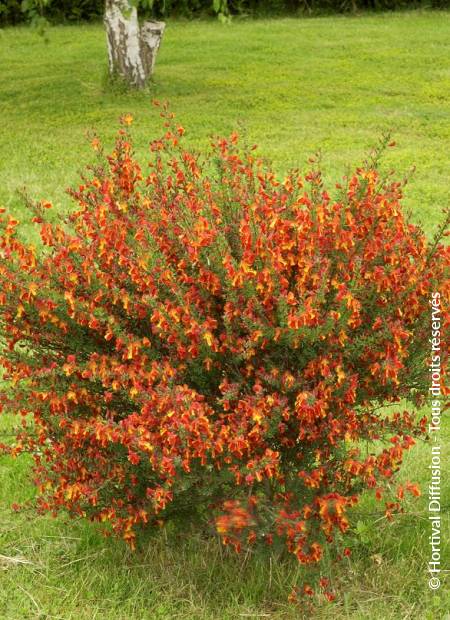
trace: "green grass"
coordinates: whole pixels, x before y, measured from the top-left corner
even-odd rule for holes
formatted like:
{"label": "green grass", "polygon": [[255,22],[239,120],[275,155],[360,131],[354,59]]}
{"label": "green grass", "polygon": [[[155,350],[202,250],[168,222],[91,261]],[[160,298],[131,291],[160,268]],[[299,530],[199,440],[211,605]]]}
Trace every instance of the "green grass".
{"label": "green grass", "polygon": [[[402,619],[431,620],[447,620],[450,604],[447,581],[434,596],[428,589],[426,567],[429,557],[428,547],[427,496],[406,503],[407,511],[390,523],[383,519],[380,507],[367,494],[353,516],[354,530],[348,540],[353,552],[352,557],[339,566],[324,566],[324,571],[342,595],[336,603],[320,606],[314,615],[302,612],[286,603],[288,585],[308,578],[308,573],[292,561],[278,560],[269,556],[241,558],[223,550],[217,540],[206,540],[197,532],[162,532],[143,541],[136,552],[130,552],[121,540],[104,539],[93,524],[36,516],[30,512],[13,513],[9,507],[12,501],[25,501],[34,495],[28,478],[29,462],[22,457],[14,461],[3,457],[0,461],[0,617],[9,620],[170,620],[236,620],[240,618],[269,618],[273,620],[397,620]],[[429,444],[422,443],[407,454],[400,480],[420,480],[424,491],[428,483]],[[449,486],[443,488],[442,533],[450,532]],[[442,541],[442,567],[449,566],[450,548],[448,537]],[[448,455],[450,428],[448,422],[441,437],[443,449]],[[11,419],[5,418],[1,427],[11,429]]]}
{"label": "green grass", "polygon": [[415,165],[418,169],[407,192],[406,203],[428,231],[436,220],[439,208],[449,203],[450,187],[448,152],[450,141],[450,12],[346,17],[241,21],[227,27],[215,22],[170,22],[158,58],[154,82],[148,92],[129,95],[109,91],[103,87],[106,64],[105,35],[100,25],[51,28],[47,46],[38,35],[26,29],[8,29],[0,33],[0,103],[2,130],[0,136],[0,202],[17,205],[16,188],[26,184],[33,195],[51,198],[65,205],[64,187],[78,179],[78,168],[92,157],[84,133],[93,127],[107,140],[112,140],[118,116],[128,110],[136,116],[135,135],[138,152],[144,155],[148,140],[159,132],[158,117],[150,105],[153,97],[168,101],[188,130],[188,140],[195,145],[206,145],[209,135],[227,133],[242,123],[249,140],[260,145],[261,153],[272,159],[279,171],[295,165],[304,168],[308,157],[320,148],[328,178],[341,178],[348,166],[358,163],[384,130],[391,128],[398,145],[385,161],[402,173]]}
{"label": "green grass", "polygon": [[[350,18],[332,17],[303,20],[240,21],[228,27],[215,22],[170,22],[159,54],[154,82],[147,92],[126,94],[105,87],[106,53],[101,25],[51,28],[48,45],[29,29],[0,30],[0,202],[20,214],[23,208],[16,190],[25,185],[32,196],[52,199],[63,212],[70,205],[64,187],[77,181],[79,169],[93,158],[84,134],[93,127],[110,145],[119,115],[129,110],[136,118],[133,130],[137,151],[145,162],[147,142],[160,133],[159,117],[150,104],[152,98],[167,99],[188,131],[186,140],[196,148],[206,145],[211,134],[226,134],[241,124],[249,141],[256,142],[279,171],[295,165],[305,169],[308,156],[320,149],[327,180],[336,180],[357,163],[385,129],[391,129],[398,145],[386,155],[386,166],[405,172],[414,164],[418,168],[407,188],[405,203],[429,234],[439,221],[439,207],[449,204],[450,184],[450,13],[404,13]],[[238,558],[225,552],[215,540],[203,540],[199,534],[160,533],[133,554],[119,541],[102,538],[92,524],[11,512],[10,503],[33,497],[27,458],[0,459],[0,618],[7,620],[47,619],[80,620],[234,620],[241,618],[299,619],[312,617],[286,605],[286,589],[292,578],[304,575],[294,563],[267,557]],[[428,535],[426,496],[409,505],[408,512],[391,524],[373,514],[377,509],[366,496],[354,519],[361,525],[352,538],[353,557],[340,568],[326,568],[344,596],[337,603],[319,608],[313,617],[318,620],[345,618],[350,620],[449,619],[448,582],[434,596],[427,587]],[[422,443],[407,456],[402,478],[420,481],[424,490],[428,482],[430,446]],[[443,532],[449,532],[449,483],[443,491]],[[442,438],[443,451],[450,453],[448,420]],[[443,566],[450,568],[450,549],[443,539]],[[14,422],[3,416],[0,432],[8,433]]]}

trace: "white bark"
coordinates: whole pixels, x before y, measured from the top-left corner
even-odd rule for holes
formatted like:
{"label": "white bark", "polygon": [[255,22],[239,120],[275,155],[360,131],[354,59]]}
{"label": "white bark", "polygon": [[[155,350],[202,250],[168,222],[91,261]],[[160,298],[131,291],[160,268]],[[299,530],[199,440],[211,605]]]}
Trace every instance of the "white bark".
{"label": "white bark", "polygon": [[106,0],[105,7],[104,21],[106,29],[110,74],[122,76],[131,86],[141,88],[146,85],[148,78],[152,75],[157,54],[165,26],[164,22],[149,21],[145,22],[140,27],[136,7],[131,6],[128,0]]}

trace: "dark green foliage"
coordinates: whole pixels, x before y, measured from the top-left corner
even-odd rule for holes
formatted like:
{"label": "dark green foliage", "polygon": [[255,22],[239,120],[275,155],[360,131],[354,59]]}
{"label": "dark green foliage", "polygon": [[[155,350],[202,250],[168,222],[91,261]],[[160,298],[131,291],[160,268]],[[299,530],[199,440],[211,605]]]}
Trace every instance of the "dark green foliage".
{"label": "dark green foliage", "polygon": [[[176,16],[188,17],[214,15],[250,15],[255,16],[285,14],[348,13],[362,11],[383,11],[425,8],[441,9],[450,7],[450,0],[142,0],[141,5],[141,13],[145,16],[161,17]],[[0,25],[14,25],[20,22],[34,20],[36,16],[54,22],[93,20],[101,19],[104,6],[103,0],[0,0]]]}

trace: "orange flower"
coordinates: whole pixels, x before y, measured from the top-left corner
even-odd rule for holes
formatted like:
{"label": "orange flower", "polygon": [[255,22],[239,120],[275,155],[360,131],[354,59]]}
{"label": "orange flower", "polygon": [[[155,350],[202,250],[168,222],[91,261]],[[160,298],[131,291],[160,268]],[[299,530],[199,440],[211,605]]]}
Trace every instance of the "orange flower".
{"label": "orange flower", "polygon": [[126,125],[131,125],[133,121],[133,116],[129,113],[122,116],[122,122]]}

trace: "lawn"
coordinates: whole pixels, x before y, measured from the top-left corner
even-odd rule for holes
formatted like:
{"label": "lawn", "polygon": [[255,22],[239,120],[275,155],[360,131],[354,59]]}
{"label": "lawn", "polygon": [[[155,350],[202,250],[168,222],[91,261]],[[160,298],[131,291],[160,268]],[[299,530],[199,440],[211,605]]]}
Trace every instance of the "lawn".
{"label": "lawn", "polygon": [[[138,153],[145,162],[147,143],[160,132],[158,113],[151,106],[152,97],[168,101],[187,131],[187,142],[196,148],[206,145],[211,134],[225,134],[236,128],[282,171],[293,166],[305,169],[308,157],[320,149],[326,178],[334,182],[360,161],[383,132],[390,129],[398,146],[385,155],[385,166],[406,174],[414,164],[417,168],[406,189],[405,204],[429,235],[439,222],[439,209],[450,203],[450,12],[420,12],[370,16],[238,21],[227,27],[216,22],[169,22],[158,60],[153,83],[147,92],[128,94],[105,85],[106,49],[102,25],[60,26],[48,31],[48,43],[26,28],[0,30],[0,106],[2,126],[0,137],[0,204],[24,214],[17,190],[25,185],[30,196],[53,200],[62,212],[70,206],[64,188],[78,180],[81,167],[94,159],[85,133],[92,128],[110,145],[121,113],[130,112],[135,118],[133,133]],[[134,554],[120,541],[102,538],[93,525],[11,511],[10,503],[30,498],[34,491],[28,479],[29,463],[23,456],[15,461],[1,457],[0,462],[0,617],[6,620],[49,619],[74,620],[234,620],[241,618],[297,619],[311,617],[286,604],[287,586],[295,575],[304,575],[295,563],[268,557],[238,558],[224,551],[216,540],[204,540],[199,533],[163,532],[142,544]],[[339,570],[329,567],[334,583],[345,596],[317,610],[314,619],[385,620],[411,619],[448,620],[450,605],[447,582],[434,596],[428,588],[426,567],[429,557],[426,495],[408,505],[408,512],[389,524],[366,497],[353,522],[360,523],[351,540],[353,555]],[[428,485],[430,446],[424,442],[408,454],[401,477]],[[443,490],[443,533],[450,531],[449,483]],[[441,437],[444,454],[450,450],[450,426],[447,421]],[[443,567],[450,566],[449,536],[442,546]],[[4,415],[0,431],[7,436],[15,422]]]}

